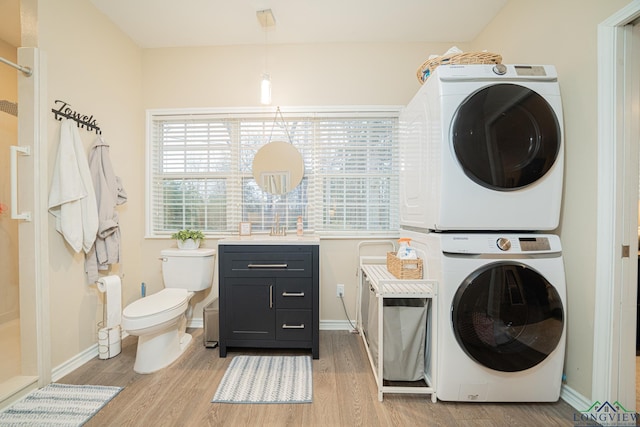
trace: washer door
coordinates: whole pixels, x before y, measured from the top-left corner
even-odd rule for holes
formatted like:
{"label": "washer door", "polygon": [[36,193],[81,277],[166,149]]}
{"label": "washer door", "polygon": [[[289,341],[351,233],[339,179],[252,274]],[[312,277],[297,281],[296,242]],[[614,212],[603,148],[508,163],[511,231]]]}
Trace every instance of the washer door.
{"label": "washer door", "polygon": [[508,262],[497,262],[485,266],[477,270],[465,279],[455,295],[452,305],[452,324],[456,339],[467,355],[482,365],[494,370],[506,372],[522,371],[535,366],[544,360],[557,346],[562,336],[564,325],[564,315],[561,299],[555,288],[538,272],[520,263]]}
{"label": "washer door", "polygon": [[513,84],[496,84],[477,91],[462,102],[454,117],[452,124],[452,140],[454,153],[467,176],[479,185],[493,190],[504,191],[516,190],[534,183],[543,177],[550,169],[559,155],[561,140],[561,127],[551,106],[542,96],[528,88]]}

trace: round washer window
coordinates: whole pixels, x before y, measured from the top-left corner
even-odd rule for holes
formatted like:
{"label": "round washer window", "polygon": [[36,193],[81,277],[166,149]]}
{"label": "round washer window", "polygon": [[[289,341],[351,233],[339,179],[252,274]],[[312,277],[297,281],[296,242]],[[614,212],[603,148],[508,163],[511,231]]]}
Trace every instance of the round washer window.
{"label": "round washer window", "polygon": [[452,321],[456,339],[467,355],[482,365],[497,371],[512,372],[526,370],[542,362],[557,346],[562,336],[564,324],[562,303],[558,292],[540,273],[520,263],[506,262],[498,262],[483,267],[465,279],[455,295],[452,307]]}
{"label": "round washer window", "polygon": [[484,88],[469,96],[461,105],[455,115],[452,126],[452,141],[455,154],[466,175],[476,183],[492,190],[506,191],[519,189],[536,182],[548,172],[557,158],[560,151],[561,137],[560,125],[552,108],[546,100],[537,93],[525,87],[513,84],[496,84]]}

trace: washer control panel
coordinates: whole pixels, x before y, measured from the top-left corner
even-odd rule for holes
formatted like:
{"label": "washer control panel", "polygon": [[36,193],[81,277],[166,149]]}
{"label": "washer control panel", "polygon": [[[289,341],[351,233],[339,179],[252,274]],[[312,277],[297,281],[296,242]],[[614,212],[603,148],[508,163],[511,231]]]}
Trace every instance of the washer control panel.
{"label": "washer control panel", "polygon": [[551,250],[549,239],[545,237],[522,237],[518,239],[521,246],[520,247],[523,252],[534,251],[546,251]]}
{"label": "washer control panel", "polygon": [[[519,244],[520,251],[525,252],[538,251],[547,251],[551,249],[549,239],[545,237],[521,237],[516,239]],[[502,251],[509,251],[512,247],[512,243],[510,239],[505,237],[501,237],[496,240],[496,246]]]}
{"label": "washer control panel", "polygon": [[507,233],[503,234],[470,234],[447,233],[439,235],[440,243],[442,252],[462,254],[509,254],[513,255],[520,254],[553,253],[561,253],[561,248],[559,237],[555,235],[545,234],[511,234]]}

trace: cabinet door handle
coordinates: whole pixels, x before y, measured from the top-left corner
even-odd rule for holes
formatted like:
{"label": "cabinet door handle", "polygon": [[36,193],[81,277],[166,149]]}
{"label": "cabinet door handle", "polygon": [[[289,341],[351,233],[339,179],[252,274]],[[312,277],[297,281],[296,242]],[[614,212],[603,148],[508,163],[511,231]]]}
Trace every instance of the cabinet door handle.
{"label": "cabinet door handle", "polygon": [[247,268],[287,268],[288,265],[285,263],[281,264],[248,264]]}
{"label": "cabinet door handle", "polygon": [[287,325],[286,323],[282,325],[282,329],[304,329],[305,327],[305,325],[304,324],[296,325]]}
{"label": "cabinet door handle", "polygon": [[306,293],[302,292],[283,292],[282,295],[284,297],[304,297]]}
{"label": "cabinet door handle", "polygon": [[269,307],[270,309],[273,308],[273,285],[270,285],[269,288],[269,294],[270,292],[269,298],[270,296]]}

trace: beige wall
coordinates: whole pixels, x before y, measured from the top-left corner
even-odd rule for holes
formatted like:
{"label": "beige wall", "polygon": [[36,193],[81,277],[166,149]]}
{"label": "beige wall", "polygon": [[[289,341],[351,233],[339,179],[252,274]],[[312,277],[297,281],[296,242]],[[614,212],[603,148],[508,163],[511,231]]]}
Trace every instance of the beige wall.
{"label": "beige wall", "polygon": [[[342,44],[282,45],[270,46],[268,50],[268,68],[272,81],[272,109],[276,106],[388,105],[405,105],[420,87],[415,73],[419,65],[432,53],[445,52],[451,44]],[[143,54],[143,108],[215,107],[244,107],[259,106],[260,75],[264,71],[264,46],[223,46],[161,49],[144,49]]]}
{"label": "beige wall", "polygon": [[[144,239],[144,110],[150,108],[258,106],[258,85],[263,59],[263,46],[175,49],[153,49],[141,51],[85,0],[65,0],[54,3],[39,1],[38,45],[47,57],[49,112],[57,98],[69,102],[77,111],[95,115],[111,148],[111,156],[117,174],[121,176],[129,197],[129,202],[120,208],[124,260],[123,305],[139,298],[140,282],[147,282],[148,292],[157,292],[162,286],[158,254],[161,249],[175,244],[169,240]],[[282,46],[269,48],[269,61],[274,87],[274,105],[404,105],[419,87],[415,74],[416,67],[432,52],[444,52],[450,45],[380,45],[354,44],[350,45]],[[55,230],[53,218],[49,217],[49,232],[52,352],[52,367],[60,365],[96,343],[96,323],[102,312],[102,302],[94,287],[84,284],[83,254],[74,254]],[[346,284],[346,303],[351,317],[355,317],[356,258],[357,240],[323,241],[322,248],[321,320],[344,320],[343,308],[335,295],[335,283]],[[48,112],[48,164],[50,177],[58,144],[59,124]],[[212,291],[197,297],[194,317],[201,317],[202,307],[217,294],[217,281]],[[81,135],[87,151],[96,135],[92,133],[81,129]],[[207,244],[215,247],[216,241],[211,239]]]}
{"label": "beige wall", "polygon": [[[8,210],[0,215],[0,271],[4,273],[0,277],[0,324],[15,319],[19,317],[19,288],[18,265],[18,232],[17,221],[11,219],[9,211],[11,207],[10,198],[10,181],[9,176],[10,170],[9,147],[17,144],[18,138],[17,117],[4,112],[0,112],[0,203]],[[15,69],[2,65],[0,69],[0,99],[12,102],[17,102],[17,73]],[[0,56],[15,63],[16,59],[16,48],[0,39]]]}
{"label": "beige wall", "polygon": [[597,25],[630,2],[626,0],[595,1],[569,0],[560,1],[548,0],[533,2],[526,0],[511,0],[472,45],[477,49],[486,49],[503,54],[505,63],[543,63],[556,65],[562,93],[565,131],[565,178],[563,207],[559,232],[563,246],[568,294],[567,322],[567,349],[565,370],[569,386],[586,397],[591,396],[594,313],[596,238],[597,134]]}
{"label": "beige wall", "polygon": [[[58,99],[68,102],[79,112],[94,115],[110,148],[111,156],[116,174],[121,176],[126,190],[133,187],[128,203],[120,207],[125,280],[123,284],[124,300],[130,300],[139,287],[141,248],[143,233],[143,201],[136,184],[143,180],[143,160],[144,146],[143,127],[144,115],[141,105],[141,80],[140,50],[98,11],[90,2],[83,0],[62,0],[57,2],[39,1],[38,45],[46,56],[48,76],[47,83],[48,104],[46,109],[48,126],[47,146],[48,150],[48,174],[51,175],[59,141],[60,122],[56,121],[50,110]],[[56,231],[53,217],[49,215],[49,245],[50,263],[49,280],[52,345],[51,365],[56,367],[97,343],[96,324],[102,315],[101,300],[94,286],[88,286],[85,282],[83,254],[75,254]],[[97,134],[81,129],[80,133],[87,152]]]}
{"label": "beige wall", "polygon": [[[48,90],[51,107],[56,98],[67,101],[80,111],[95,114],[111,147],[111,157],[129,195],[129,202],[121,208],[125,280],[123,303],[137,299],[141,280],[147,282],[150,293],[162,287],[157,256],[160,250],[173,244],[167,240],[144,239],[144,109],[152,108],[258,106],[259,77],[263,66],[264,46],[250,46],[139,50],[85,0],[43,1],[39,2],[39,45],[48,57]],[[532,2],[525,0],[511,0],[471,47],[501,53],[507,63],[548,63],[557,65],[564,100],[566,172],[561,231],[568,282],[568,346],[566,366],[568,385],[588,398],[591,394],[594,291],[596,176],[596,34],[597,24],[629,2],[622,0],[602,2],[573,0]],[[405,105],[418,90],[415,69],[430,54],[445,51],[451,44],[351,44],[270,46],[269,67],[273,83],[273,105],[298,106],[377,104]],[[81,256],[72,253],[49,221],[51,311],[53,340],[52,366],[58,365],[96,343],[95,324],[102,306],[94,288],[85,286]],[[322,241],[321,320],[343,320],[342,308],[335,296],[335,283],[346,284],[347,307],[354,315],[357,242],[353,240]],[[53,167],[59,123],[49,117],[49,168]],[[95,135],[81,131],[87,149]],[[194,315],[201,316],[202,298]],[[216,246],[214,239],[206,244]]]}
{"label": "beige wall", "polygon": [[[431,53],[446,52],[450,44],[417,44],[331,44],[270,46],[268,54],[269,70],[273,85],[273,111],[278,106],[389,105],[405,105],[420,87],[415,70]],[[220,47],[154,49],[145,49],[142,56],[143,76],[143,105],[144,109],[192,107],[259,107],[259,84],[264,62],[264,46],[224,46]],[[326,240],[321,241],[321,303],[320,320],[325,322],[346,320],[341,302],[336,297],[336,283],[345,284],[345,304],[351,319],[355,319],[357,256],[358,239]],[[145,253],[141,266],[143,277],[152,293],[159,290],[162,285],[157,255],[161,249],[175,244],[166,240],[149,240],[144,243]],[[216,296],[218,283],[209,294],[197,296],[194,317],[202,317],[202,307]],[[216,240],[207,240],[207,246],[216,247]],[[378,253],[384,256],[386,248],[380,247]],[[140,192],[144,194],[143,182],[139,182]]]}

